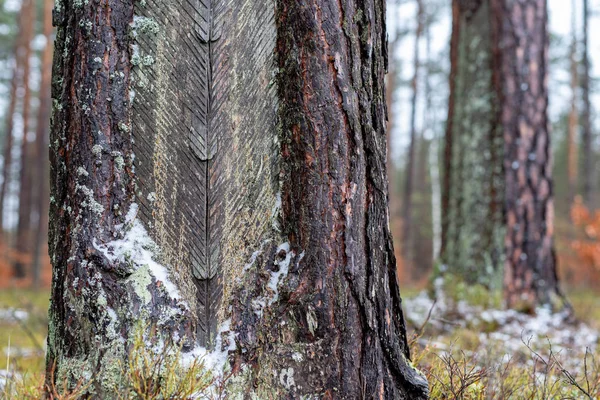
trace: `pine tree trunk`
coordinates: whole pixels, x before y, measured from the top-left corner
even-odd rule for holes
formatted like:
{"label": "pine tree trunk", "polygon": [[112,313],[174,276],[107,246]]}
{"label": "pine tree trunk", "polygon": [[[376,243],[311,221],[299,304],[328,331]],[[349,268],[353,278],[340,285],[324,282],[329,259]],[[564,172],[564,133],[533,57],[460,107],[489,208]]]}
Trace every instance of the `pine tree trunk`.
{"label": "pine tree trunk", "polygon": [[58,29],[54,62],[51,170],[52,186],[50,236],[53,282],[47,365],[49,382],[95,377],[93,398],[110,398],[111,385],[120,380],[114,362],[126,358],[132,332],[137,325],[152,326],[161,338],[174,340],[186,353],[200,346],[229,348],[232,376],[226,384],[228,398],[353,398],[426,399],[427,382],[410,364],[391,237],[388,225],[384,77],[386,58],[384,1],[343,0],[334,4],[324,0],[262,2],[233,1],[171,4],[102,0],[99,4],[63,3],[54,15]]}
{"label": "pine tree trunk", "polygon": [[596,208],[594,193],[595,187],[594,183],[596,178],[595,169],[593,138],[591,120],[590,81],[590,67],[588,41],[589,41],[589,0],[583,0],[583,20],[582,61],[583,67],[581,84],[582,84],[583,107],[582,118],[582,125],[583,129],[582,133],[583,171],[582,169],[583,181],[583,199],[588,208],[592,210]]}
{"label": "pine tree trunk", "polygon": [[45,239],[47,238],[49,187],[48,162],[49,125],[51,106],[51,95],[50,90],[52,66],[52,8],[53,4],[52,0],[43,0],[43,33],[46,39],[46,46],[42,52],[41,62],[40,103],[38,111],[36,129],[36,145],[35,172],[34,176],[36,180],[36,209],[38,216],[33,245],[32,274],[32,283],[34,287],[38,287],[40,283],[42,263],[42,251],[45,247]]}
{"label": "pine tree trunk", "polygon": [[457,94],[456,89],[456,85],[458,77],[458,54],[461,24],[459,0],[452,0],[452,28],[450,46],[450,63],[449,88],[448,113],[444,138],[443,163],[443,174],[441,200],[442,218],[440,254],[442,263],[448,263],[446,248],[448,243],[449,227],[451,217],[449,213],[453,177],[452,174],[454,146],[454,118]]}
{"label": "pine tree trunk", "polygon": [[29,83],[30,71],[31,43],[34,37],[35,13],[36,4],[32,1],[27,1],[23,12],[27,14],[24,23],[23,42],[24,46],[23,73],[23,85],[24,91],[22,112],[23,124],[23,135],[21,145],[19,183],[19,203],[17,228],[15,248],[17,253],[17,257],[13,265],[13,275],[17,278],[24,278],[27,273],[27,267],[30,266],[30,253],[32,249],[31,244],[32,239],[30,221],[31,223],[32,199],[32,173],[31,169],[33,158],[31,152],[33,147],[27,138],[30,131],[31,103],[31,89]]}
{"label": "pine tree trunk", "polygon": [[[450,164],[446,153],[446,170],[453,170],[444,192],[447,197],[443,257],[451,273],[461,276],[464,280],[478,282],[494,287],[500,284],[502,259],[506,300],[509,307],[529,310],[537,305],[550,303],[558,306],[565,301],[558,288],[553,241],[553,209],[550,141],[547,116],[548,92],[546,81],[548,36],[546,28],[547,13],[545,0],[528,0],[521,2],[502,0],[481,0],[455,3],[455,23],[452,55],[453,65],[449,124],[445,147],[451,149]],[[499,200],[504,198],[504,214]]]}
{"label": "pine tree trunk", "polygon": [[501,121],[504,139],[505,202],[506,220],[504,287],[506,302],[510,308],[529,309],[538,304],[551,304],[561,308],[564,299],[559,290],[553,239],[554,227],[554,214],[549,123],[547,116],[548,98],[547,76],[548,56],[547,5],[545,0],[529,0],[522,2],[508,2],[504,0],[493,0],[492,24],[497,36],[495,47],[500,55],[498,66],[501,85],[502,113]]}

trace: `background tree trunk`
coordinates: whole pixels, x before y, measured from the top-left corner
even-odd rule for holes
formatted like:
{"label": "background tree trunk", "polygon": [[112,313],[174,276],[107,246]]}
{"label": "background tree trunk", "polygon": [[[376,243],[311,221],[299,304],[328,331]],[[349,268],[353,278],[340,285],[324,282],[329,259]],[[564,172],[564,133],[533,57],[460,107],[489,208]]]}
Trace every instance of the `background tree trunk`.
{"label": "background tree trunk", "polygon": [[504,164],[506,193],[505,282],[505,296],[508,306],[523,309],[530,309],[538,304],[550,304],[560,307],[564,300],[559,290],[553,239],[554,227],[554,214],[549,126],[547,115],[548,99],[547,76],[548,57],[547,6],[545,0],[530,0],[523,2],[508,2],[501,0],[493,0],[493,28],[496,33],[495,49],[500,55],[498,66],[501,85],[502,125],[504,140]]}
{"label": "background tree trunk", "polygon": [[594,211],[596,207],[593,195],[595,190],[594,182],[596,177],[595,168],[593,138],[591,119],[590,80],[590,67],[588,41],[589,41],[589,0],[583,0],[583,20],[582,61],[583,67],[581,84],[582,86],[583,108],[582,117],[582,135],[583,167],[582,171],[583,177],[583,199],[587,207]]}
{"label": "background tree trunk", "polygon": [[417,0],[417,7],[415,39],[413,63],[413,77],[411,81],[411,91],[410,132],[408,152],[404,174],[405,176],[405,181],[402,199],[402,219],[403,229],[402,240],[404,244],[402,247],[404,260],[411,265],[413,253],[412,248],[413,244],[412,219],[412,198],[414,186],[413,182],[415,171],[415,155],[417,142],[416,121],[420,63],[419,48],[424,26],[424,10],[422,0]]}
{"label": "background tree trunk", "polygon": [[[383,0],[329,2],[325,0],[261,2],[223,1],[193,8],[188,1],[165,5],[103,0],[98,4],[65,3],[54,15],[58,30],[54,66],[51,144],[52,184],[50,251],[54,269],[47,364],[50,380],[97,377],[92,388],[99,399],[120,379],[113,365],[127,356],[128,340],[138,323],[156,325],[159,338],[172,339],[186,352],[222,344],[214,352],[229,348],[233,379],[227,382],[228,395],[261,398],[352,398],[425,399],[428,383],[411,365],[396,275],[387,204],[384,71],[387,65]],[[134,35],[128,33],[135,14]]]}
{"label": "background tree trunk", "polygon": [[498,99],[494,92],[495,76],[492,67],[494,57],[490,24],[490,6],[487,0],[458,2],[454,5],[454,24],[451,48],[452,65],[449,115],[446,135],[444,196],[443,201],[444,222],[443,249],[442,259],[448,267],[448,272],[468,282],[476,282],[492,287],[501,287],[499,258],[502,252],[503,223],[499,201],[502,193],[501,170],[501,158],[502,144],[497,123],[498,115]]}
{"label": "background tree trunk", "polygon": [[52,66],[52,54],[53,50],[52,39],[52,10],[53,4],[52,0],[43,0],[43,34],[46,39],[46,45],[42,52],[41,62],[40,103],[38,111],[36,129],[36,144],[35,167],[36,209],[38,217],[33,244],[32,275],[32,282],[34,287],[38,287],[40,282],[42,263],[42,252],[45,247],[45,239],[47,238],[49,185],[48,162],[49,125],[51,106],[51,96],[50,89]]}
{"label": "background tree trunk", "polygon": [[441,185],[439,169],[439,139],[436,132],[435,121],[431,113],[433,112],[432,93],[431,81],[432,75],[432,65],[433,61],[431,51],[431,21],[429,21],[425,30],[427,52],[426,57],[427,62],[425,84],[425,96],[426,102],[424,119],[425,123],[425,131],[431,133],[431,140],[428,153],[428,163],[429,169],[431,194],[430,199],[431,219],[432,233],[431,231],[432,261],[434,262],[438,261],[441,247],[441,225],[442,221],[441,212]]}
{"label": "background tree trunk", "polygon": [[23,85],[24,91],[22,112],[23,126],[23,135],[21,145],[19,184],[19,199],[18,220],[15,246],[17,255],[13,265],[13,273],[16,278],[25,278],[27,271],[27,267],[30,266],[30,255],[32,238],[31,233],[32,189],[32,173],[31,168],[33,159],[31,153],[32,147],[27,137],[30,131],[31,105],[31,90],[29,82],[30,72],[31,44],[34,34],[36,3],[31,0],[24,3],[22,12],[27,16],[24,21],[23,42],[24,46],[23,65]]}
{"label": "background tree trunk", "polygon": [[452,185],[453,147],[454,138],[453,134],[454,118],[456,99],[456,87],[458,71],[458,54],[460,35],[460,11],[459,0],[452,0],[452,27],[450,47],[450,64],[449,87],[448,114],[444,139],[442,191],[441,199],[442,219],[441,244],[440,253],[442,262],[448,264],[446,249],[448,242],[448,235],[450,219],[449,211]]}
{"label": "background tree trunk", "polygon": [[578,76],[577,45],[576,16],[575,12],[576,0],[571,1],[572,12],[571,33],[571,42],[569,50],[569,62],[571,101],[568,120],[568,169],[569,197],[569,203],[572,204],[578,192],[578,151],[577,138],[578,122],[577,99],[577,94],[579,85]]}

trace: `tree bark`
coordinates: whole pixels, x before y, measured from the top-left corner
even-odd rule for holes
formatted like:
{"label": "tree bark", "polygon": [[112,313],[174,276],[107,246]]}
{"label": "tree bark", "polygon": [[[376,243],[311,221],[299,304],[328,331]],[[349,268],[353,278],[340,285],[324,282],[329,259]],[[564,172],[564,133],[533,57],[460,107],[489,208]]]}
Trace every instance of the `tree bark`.
{"label": "tree bark", "polygon": [[453,147],[454,141],[453,132],[456,97],[456,85],[458,70],[458,46],[460,38],[460,13],[459,0],[452,0],[452,28],[450,44],[450,63],[449,86],[448,114],[444,139],[442,191],[441,198],[442,218],[441,241],[440,253],[442,262],[449,263],[446,254],[446,249],[448,241],[448,234],[450,219],[449,211],[452,185]]}
{"label": "tree bark", "polygon": [[[548,97],[547,80],[547,12],[545,0],[528,0],[521,2],[501,0],[455,2],[455,32],[460,32],[453,42],[453,83],[450,101],[449,133],[446,138],[447,150],[450,142],[452,164],[445,167],[452,170],[446,211],[446,228],[443,260],[448,264],[448,270],[468,281],[475,281],[491,286],[499,286],[503,262],[504,286],[507,305],[514,308],[530,310],[538,304],[552,304],[560,308],[565,301],[559,290],[553,242],[553,219],[552,178],[547,111]],[[505,205],[502,212],[501,199]]]}
{"label": "tree bark", "polygon": [[505,203],[506,221],[504,284],[507,306],[522,309],[530,309],[538,304],[550,304],[560,308],[565,301],[559,289],[553,238],[554,228],[554,213],[549,124],[547,116],[548,98],[547,76],[548,54],[547,5],[545,0],[530,0],[523,2],[509,2],[502,0],[493,0],[493,28],[497,33],[496,47],[500,55],[498,66],[501,85],[502,128],[504,139]]}
{"label": "tree bark", "polygon": [[590,81],[590,67],[588,41],[589,41],[589,0],[583,0],[583,20],[582,61],[583,67],[581,84],[583,101],[582,124],[583,131],[582,132],[583,168],[582,174],[583,176],[583,198],[584,202],[589,209],[593,210],[597,207],[594,200],[595,180],[596,176],[595,171],[593,136],[591,121]]}
{"label": "tree bark", "polygon": [[229,350],[231,377],[225,384],[229,398],[354,398],[425,399],[427,391],[426,379],[411,366],[388,222],[384,75],[386,67],[385,8],[382,0],[302,1],[244,2],[236,0],[192,4],[133,3],[129,1],[101,0],[99,4],[67,2],[54,14],[58,27],[54,68],[51,143],[52,184],[50,251],[54,270],[47,359],[48,379],[76,381],[95,376],[90,397],[110,398],[111,383],[120,382],[113,363],[127,358],[128,342],[136,324],[155,326],[158,336],[181,345],[184,353],[203,347]]}
{"label": "tree bark", "polygon": [[31,89],[29,84],[30,70],[31,45],[34,35],[34,26],[36,6],[35,2],[29,1],[24,4],[25,9],[21,11],[25,13],[23,39],[24,50],[23,61],[23,86],[24,90],[22,111],[23,125],[23,135],[21,145],[19,182],[19,201],[18,218],[15,249],[17,253],[17,257],[13,265],[13,275],[17,278],[24,278],[30,265],[30,253],[32,249],[31,244],[32,239],[31,234],[32,190],[31,180],[32,176],[31,166],[33,161],[31,152],[32,146],[27,137],[30,131]]}
{"label": "tree bark", "polygon": [[478,283],[497,288],[501,287],[500,258],[502,251],[503,224],[500,204],[502,191],[501,174],[502,146],[498,122],[498,99],[494,89],[497,81],[492,67],[495,55],[492,49],[492,33],[490,29],[490,6],[488,0],[474,1],[459,1],[454,4],[454,24],[451,48],[452,65],[448,123],[446,132],[443,205],[444,219],[442,259],[450,273],[470,283]]}
{"label": "tree bark", "polygon": [[32,283],[34,287],[39,287],[40,283],[42,263],[42,252],[44,248],[48,230],[48,210],[49,194],[48,157],[49,128],[51,105],[51,95],[50,90],[52,66],[52,32],[52,8],[53,4],[52,0],[43,0],[43,34],[46,39],[46,45],[42,53],[41,62],[40,103],[37,116],[36,133],[36,144],[35,175],[37,192],[35,206],[38,216],[33,245],[32,274]]}

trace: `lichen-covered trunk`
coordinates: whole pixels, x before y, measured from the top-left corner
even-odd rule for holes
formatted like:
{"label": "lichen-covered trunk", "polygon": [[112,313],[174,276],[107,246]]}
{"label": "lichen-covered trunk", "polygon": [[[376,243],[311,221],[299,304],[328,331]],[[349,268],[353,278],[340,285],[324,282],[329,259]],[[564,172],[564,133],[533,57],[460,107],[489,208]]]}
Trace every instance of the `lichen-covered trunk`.
{"label": "lichen-covered trunk", "polygon": [[493,0],[494,8],[493,29],[497,32],[495,48],[500,55],[498,64],[501,87],[501,121],[504,140],[505,202],[505,219],[506,223],[504,284],[507,306],[527,309],[539,304],[551,304],[560,308],[564,300],[559,290],[553,239],[554,229],[554,212],[550,136],[547,114],[548,100],[547,74],[548,56],[547,5],[545,0],[529,0],[521,2],[502,0]]}
{"label": "lichen-covered trunk", "polygon": [[131,80],[132,38],[131,26],[134,16],[133,1],[102,0],[97,2],[69,0],[56,2],[52,23],[57,27],[51,88],[52,102],[50,145],[51,177],[49,240],[49,249],[53,270],[47,357],[46,387],[92,383],[87,392],[93,398],[115,398],[120,380],[120,364],[126,359],[129,340],[138,327],[153,327],[165,337],[179,337],[178,343],[186,350],[195,344],[193,314],[151,257],[153,250],[136,218],[138,206],[134,204],[136,190],[135,171],[147,166],[134,164],[132,128]]}
{"label": "lichen-covered trunk", "polygon": [[74,0],[57,4],[58,37],[54,63],[52,137],[51,256],[54,270],[48,355],[48,379],[76,381],[96,376],[89,395],[109,399],[120,378],[114,361],[125,359],[135,326],[157,326],[158,338],[172,340],[187,354],[205,348],[228,352],[231,371],[225,385],[228,398],[356,398],[425,399],[428,383],[410,364],[388,219],[384,77],[386,58],[384,1],[298,1],[225,0],[195,3],[182,0],[176,4],[106,0],[96,3]]}
{"label": "lichen-covered trunk", "polygon": [[502,229],[501,196],[502,192],[501,169],[501,159],[502,142],[497,125],[498,101],[494,88],[495,81],[492,69],[494,55],[491,48],[490,13],[489,0],[470,1],[456,1],[453,6],[453,38],[451,44],[451,88],[446,136],[444,169],[443,226],[442,262],[448,266],[448,272],[458,276],[468,282],[475,282],[494,287],[500,287],[500,260],[502,252]]}

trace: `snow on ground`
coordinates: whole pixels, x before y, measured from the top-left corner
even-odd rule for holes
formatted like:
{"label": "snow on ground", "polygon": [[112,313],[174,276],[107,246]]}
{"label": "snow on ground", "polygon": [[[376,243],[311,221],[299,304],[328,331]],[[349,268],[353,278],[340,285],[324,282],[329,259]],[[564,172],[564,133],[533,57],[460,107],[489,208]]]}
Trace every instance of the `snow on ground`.
{"label": "snow on ground", "polygon": [[4,322],[8,322],[13,323],[11,322],[26,321],[29,316],[28,312],[23,310],[12,308],[6,308],[4,309],[0,309],[0,321]]}
{"label": "snow on ground", "polygon": [[437,301],[432,300],[425,291],[413,298],[403,299],[406,319],[410,326],[419,327],[426,325],[425,332],[419,341],[423,344],[429,344],[442,351],[450,349],[452,341],[461,329],[470,331],[478,337],[478,345],[468,349],[459,348],[467,353],[483,353],[495,348],[509,357],[524,353],[529,354],[533,350],[548,354],[550,350],[560,359],[565,368],[576,371],[582,368],[586,350],[595,355],[599,349],[600,332],[581,322],[573,322],[566,313],[552,313],[549,308],[539,307],[532,316],[512,310],[488,309],[462,301],[454,302],[446,297],[438,287],[436,293]]}

